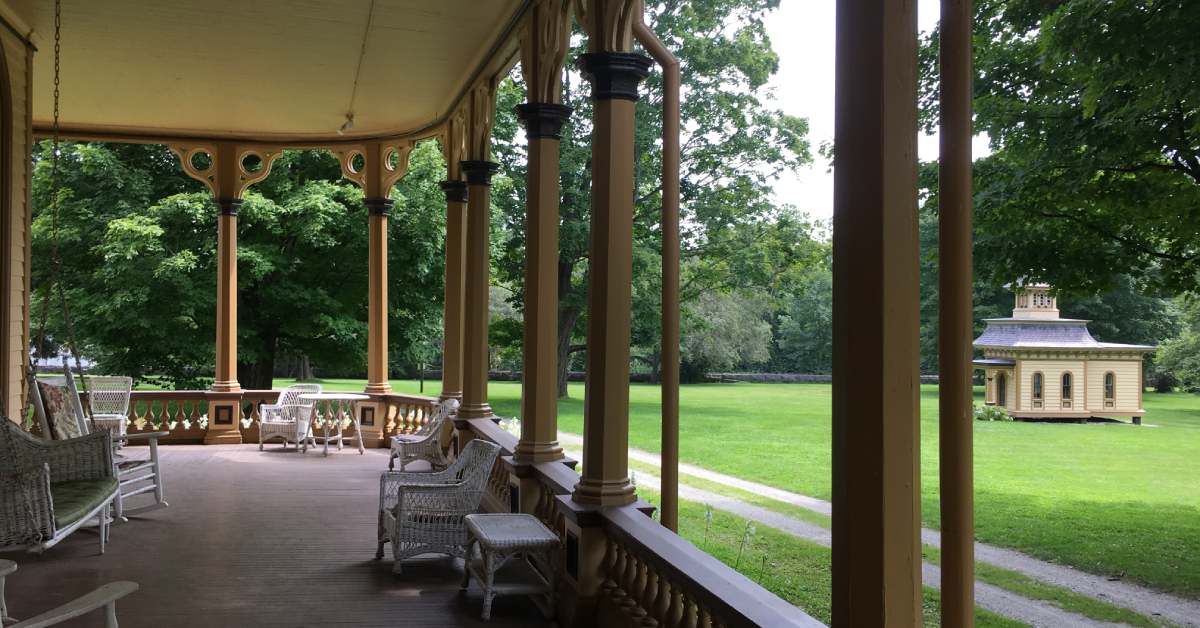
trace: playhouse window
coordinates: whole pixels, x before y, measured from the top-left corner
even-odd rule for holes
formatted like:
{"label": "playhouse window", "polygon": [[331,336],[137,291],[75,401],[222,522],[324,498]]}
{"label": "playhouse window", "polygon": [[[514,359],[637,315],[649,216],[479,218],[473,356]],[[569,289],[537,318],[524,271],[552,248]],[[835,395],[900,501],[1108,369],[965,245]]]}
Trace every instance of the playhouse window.
{"label": "playhouse window", "polygon": [[1104,376],[1104,399],[1107,404],[1115,401],[1115,374],[1112,372],[1107,372]]}
{"label": "playhouse window", "polygon": [[1073,396],[1073,378],[1071,372],[1066,372],[1062,374],[1061,384],[1063,407],[1070,407]]}

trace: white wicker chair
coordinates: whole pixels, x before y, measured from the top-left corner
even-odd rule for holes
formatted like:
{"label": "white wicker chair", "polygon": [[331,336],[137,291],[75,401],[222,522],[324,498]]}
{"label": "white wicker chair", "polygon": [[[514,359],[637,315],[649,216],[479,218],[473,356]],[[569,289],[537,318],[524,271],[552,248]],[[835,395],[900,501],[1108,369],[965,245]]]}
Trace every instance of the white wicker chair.
{"label": "white wicker chair", "polygon": [[275,404],[263,404],[260,409],[259,436],[260,452],[268,439],[281,438],[286,449],[288,442],[294,442],[299,450],[306,452],[308,434],[310,429],[315,406],[315,402],[300,399],[301,395],[320,393],[323,387],[316,384],[295,384],[282,391]]}
{"label": "white wicker chair", "polygon": [[42,441],[25,432],[9,419],[0,417],[0,550],[25,549],[38,554],[52,547],[90,520],[99,519],[100,554],[104,552],[108,536],[109,510],[119,493],[119,484],[115,474],[111,433],[104,431],[61,441]]}
{"label": "white wicker chair", "polygon": [[404,471],[407,463],[422,460],[429,462],[434,469],[446,466],[443,445],[441,441],[445,423],[457,410],[459,403],[455,398],[442,401],[427,422],[413,433],[393,436],[391,440],[389,470],[393,470],[399,458],[400,470]]}
{"label": "white wicker chair", "polygon": [[[120,520],[127,521],[128,517],[167,507],[158,451],[158,439],[167,436],[168,432],[141,432],[133,434],[120,433],[112,427],[98,424],[100,431],[110,432],[113,436],[114,449],[120,449],[120,445],[130,442],[143,441],[148,445],[148,457],[138,458],[115,452],[113,458],[120,486],[114,514]],[[29,395],[44,438],[62,439],[75,435],[85,435],[92,432],[92,425],[86,418],[71,374],[68,370],[63,376],[40,378],[30,373],[28,377]],[[136,507],[127,506],[126,501],[135,496],[152,492],[153,501]]]}
{"label": "white wicker chair", "polygon": [[95,426],[112,430],[115,437],[123,437],[127,435],[128,416],[133,379],[129,377],[121,376],[86,376],[88,403]]}
{"label": "white wicker chair", "polygon": [[118,628],[116,613],[116,601],[138,590],[137,583],[126,581],[118,581],[105,584],[85,595],[24,621],[20,621],[8,616],[4,598],[4,583],[6,577],[17,571],[17,565],[11,561],[0,559],[0,625],[7,625],[12,622],[17,622],[8,628],[37,628],[61,624],[67,621],[84,615],[101,608],[105,609],[105,628]]}
{"label": "white wicker chair", "polygon": [[464,557],[467,540],[465,516],[478,510],[487,482],[500,449],[498,445],[481,439],[473,439],[451,466],[444,470],[430,473],[385,472],[381,475],[376,558],[383,559],[384,543],[391,542],[394,561],[393,573],[400,574],[402,559],[424,554],[444,554],[454,557]]}

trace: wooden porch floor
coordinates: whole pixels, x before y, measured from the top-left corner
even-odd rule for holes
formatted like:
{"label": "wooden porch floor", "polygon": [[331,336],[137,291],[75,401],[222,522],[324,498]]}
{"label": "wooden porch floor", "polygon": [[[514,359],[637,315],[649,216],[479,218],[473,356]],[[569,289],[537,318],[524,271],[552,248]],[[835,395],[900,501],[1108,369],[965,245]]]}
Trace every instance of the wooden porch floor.
{"label": "wooden porch floor", "polygon": [[[490,623],[478,620],[482,596],[475,582],[465,596],[460,594],[461,562],[442,557],[406,561],[404,576],[391,575],[392,560],[374,561],[378,476],[387,466],[386,450],[368,450],[364,456],[349,448],[325,458],[317,451],[302,455],[273,443],[260,453],[256,446],[167,446],[160,448],[170,507],[113,526],[107,553],[100,557],[95,533],[80,530],[41,557],[20,553],[2,555],[19,563],[19,570],[8,579],[7,596],[11,615],[25,619],[116,579],[139,582],[141,589],[117,605],[123,628],[205,627],[394,626],[550,626],[524,596],[499,597],[495,602]],[[65,625],[92,626],[104,624],[99,612]]]}

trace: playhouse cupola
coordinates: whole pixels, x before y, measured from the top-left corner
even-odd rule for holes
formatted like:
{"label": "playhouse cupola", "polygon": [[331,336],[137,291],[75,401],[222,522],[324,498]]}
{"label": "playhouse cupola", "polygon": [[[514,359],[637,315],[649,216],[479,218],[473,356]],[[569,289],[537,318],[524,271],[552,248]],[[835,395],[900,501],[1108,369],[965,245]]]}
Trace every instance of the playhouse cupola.
{"label": "playhouse cupola", "polygon": [[1057,300],[1053,293],[1051,286],[1044,284],[1014,285],[1015,303],[1012,317],[1018,319],[1059,319],[1059,310],[1057,306]]}

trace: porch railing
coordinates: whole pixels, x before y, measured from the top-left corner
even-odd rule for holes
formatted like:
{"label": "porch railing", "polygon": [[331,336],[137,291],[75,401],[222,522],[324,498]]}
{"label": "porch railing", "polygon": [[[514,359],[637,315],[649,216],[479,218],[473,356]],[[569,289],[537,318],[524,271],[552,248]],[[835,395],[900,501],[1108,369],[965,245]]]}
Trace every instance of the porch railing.
{"label": "porch railing", "polygon": [[[482,438],[500,445],[502,454],[489,480],[484,505],[488,511],[521,511],[535,515],[565,541],[558,581],[565,587],[585,587],[589,577],[599,581],[599,594],[593,609],[560,608],[560,617],[580,612],[595,612],[598,625],[629,627],[692,628],[797,627],[824,626],[802,611],[654,521],[645,503],[601,509],[584,524],[601,533],[601,560],[590,563],[581,556],[579,526],[585,518],[576,515],[568,517],[566,505],[579,476],[570,466],[557,461],[524,466],[513,462],[511,457],[518,439],[487,419],[458,421],[457,429],[469,438]],[[559,596],[560,600],[580,599],[578,589]],[[593,563],[594,573],[580,573]]]}
{"label": "porch railing", "polygon": [[[208,421],[208,391],[198,390],[179,391],[132,391],[128,427],[130,432],[167,431],[169,435],[161,441],[168,444],[202,443],[204,439]],[[438,402],[436,398],[395,393],[372,396],[371,402],[377,405],[376,430],[363,430],[369,447],[383,446],[391,435],[410,433],[418,429],[427,422]],[[242,392],[240,423],[244,442],[256,442],[261,405],[276,402],[280,390],[247,390]],[[330,404],[318,404],[315,417],[318,422],[331,419],[333,412]],[[345,428],[352,422],[349,418],[344,418]]]}

